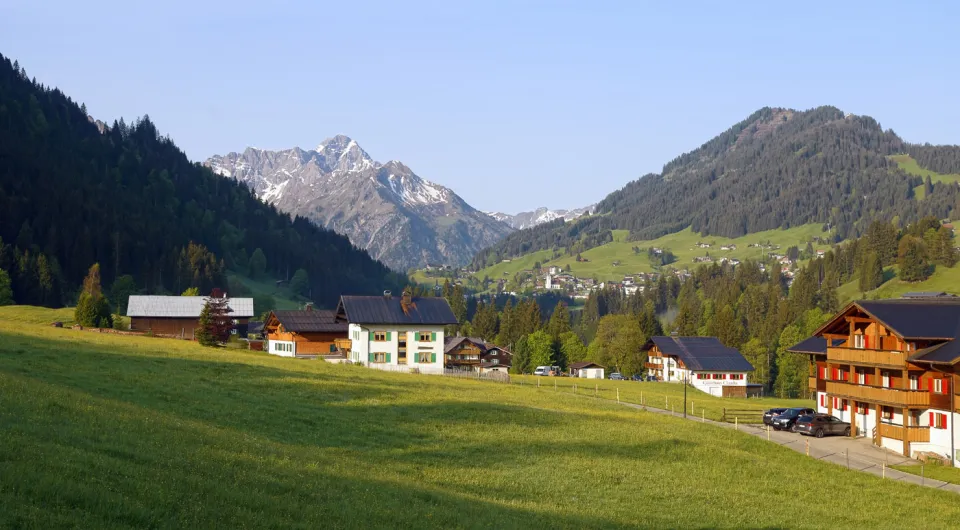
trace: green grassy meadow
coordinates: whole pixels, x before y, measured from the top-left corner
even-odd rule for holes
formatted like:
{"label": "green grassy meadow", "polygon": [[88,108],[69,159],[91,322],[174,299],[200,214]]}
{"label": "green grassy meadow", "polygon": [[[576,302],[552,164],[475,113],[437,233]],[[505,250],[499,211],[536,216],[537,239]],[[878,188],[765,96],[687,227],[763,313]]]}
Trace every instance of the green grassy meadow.
{"label": "green grassy meadow", "polygon": [[[925,178],[929,176],[934,183],[940,182],[945,183],[960,183],[960,174],[942,174],[922,168],[918,164],[910,155],[903,154],[901,155],[892,155],[888,158],[897,163],[898,166],[907,173]],[[922,200],[925,195],[923,185],[914,188],[914,192],[917,199]]]}
{"label": "green grassy meadow", "polygon": [[[684,393],[682,384],[662,382],[644,382],[585,379],[565,377],[539,377],[531,375],[523,376],[512,375],[511,384],[520,384],[535,387],[539,384],[541,389],[565,393],[573,393],[573,386],[577,385],[577,394],[589,397],[596,396],[601,399],[616,401],[618,392],[621,401],[682,413],[684,409]],[[791,407],[812,406],[813,399],[787,399],[767,397],[761,398],[721,398],[688,387],[687,400],[687,414],[718,421],[724,416],[724,409],[742,411],[760,411],[775,407]],[[756,415],[735,414],[741,423],[761,423],[761,418]]]}
{"label": "green grassy meadow", "polygon": [[[949,528],[960,515],[956,494],[889,481],[809,458],[756,437],[545,388],[382,372],[361,367],[279,358],[258,352],[203,348],[191,342],[82,332],[3,318],[0,327],[0,528],[288,527],[307,528],[452,528],[821,527],[826,524],[875,528]],[[839,513],[827,498],[894,499],[898,502],[851,502]]]}
{"label": "green grassy meadow", "polygon": [[[677,261],[670,265],[677,268],[696,267],[693,258],[708,254],[716,260],[722,257],[758,260],[772,251],[747,246],[751,243],[769,243],[782,246],[778,253],[784,254],[788,247],[795,245],[803,249],[814,237],[827,237],[820,224],[810,224],[783,230],[772,230],[750,234],[739,238],[729,238],[701,235],[693,232],[690,228],[649,241],[627,241],[628,231],[614,230],[614,241],[580,253],[588,262],[576,262],[575,257],[565,256],[553,260],[551,251],[538,251],[513,260],[509,263],[500,263],[478,271],[476,276],[481,279],[485,276],[495,279],[527,269],[532,269],[535,262],[540,261],[543,266],[557,265],[579,277],[591,278],[596,277],[601,280],[621,280],[623,276],[641,272],[650,272],[654,270],[645,252],[638,255],[633,253],[633,246],[642,249],[653,247],[670,249],[677,257]],[[737,244],[737,250],[721,251],[720,245]],[[697,242],[712,243],[711,249],[702,249],[695,246]],[[829,246],[814,244],[814,248],[826,250]],[[621,263],[617,266],[613,265],[614,260]]]}
{"label": "green grassy meadow", "polygon": [[890,467],[911,474],[954,484],[960,484],[960,469],[952,467],[948,467],[943,465],[932,465],[928,464],[923,466],[915,465],[895,465]]}
{"label": "green grassy meadow", "polygon": [[[257,280],[249,277],[230,272],[228,275],[231,280],[235,280],[239,282],[251,292],[250,296],[263,295],[268,295],[273,297],[278,310],[293,310],[300,309],[308,300],[291,292],[287,287],[283,286],[278,288],[274,279]],[[262,309],[256,308],[255,307],[255,312],[258,316]]]}

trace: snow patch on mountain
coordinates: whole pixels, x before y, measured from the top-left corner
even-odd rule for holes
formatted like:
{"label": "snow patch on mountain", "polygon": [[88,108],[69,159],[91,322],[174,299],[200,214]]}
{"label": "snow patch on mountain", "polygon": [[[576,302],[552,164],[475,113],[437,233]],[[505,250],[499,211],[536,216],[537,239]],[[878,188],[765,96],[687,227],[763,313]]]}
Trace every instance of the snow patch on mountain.
{"label": "snow patch on mountain", "polygon": [[485,214],[518,230],[535,226],[562,218],[568,221],[579,217],[585,214],[592,214],[596,205],[591,205],[586,207],[567,210],[562,209],[554,210],[545,207],[541,207],[529,212],[523,212],[513,215],[500,212],[484,212]]}

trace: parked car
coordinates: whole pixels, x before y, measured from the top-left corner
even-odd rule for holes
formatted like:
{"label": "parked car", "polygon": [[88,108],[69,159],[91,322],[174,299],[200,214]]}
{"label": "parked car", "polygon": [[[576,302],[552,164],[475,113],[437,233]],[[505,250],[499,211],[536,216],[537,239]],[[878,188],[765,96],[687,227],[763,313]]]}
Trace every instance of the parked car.
{"label": "parked car", "polygon": [[809,408],[790,408],[778,415],[774,417],[771,424],[775,430],[791,430],[800,416],[807,415],[812,415],[816,414],[816,410]]}
{"label": "parked car", "polygon": [[612,380],[625,380],[624,376],[620,373],[618,372],[614,372],[609,375],[609,379]]}
{"label": "parked car", "polygon": [[826,435],[838,435],[849,436],[851,432],[851,423],[843,421],[836,417],[825,414],[803,415],[796,420],[794,429],[801,434],[814,436],[821,438]]}
{"label": "parked car", "polygon": [[656,382],[657,380],[656,376],[650,375],[649,374],[646,378],[646,381],[651,382]]}
{"label": "parked car", "polygon": [[772,421],[774,417],[786,411],[786,408],[772,408],[764,412],[763,417],[763,424],[768,425],[772,425]]}
{"label": "parked car", "polygon": [[630,378],[632,381],[641,382],[645,379],[644,378],[642,375],[639,374],[635,374]]}
{"label": "parked car", "polygon": [[539,366],[534,370],[533,375],[540,376],[545,376],[549,374],[551,370],[551,366]]}

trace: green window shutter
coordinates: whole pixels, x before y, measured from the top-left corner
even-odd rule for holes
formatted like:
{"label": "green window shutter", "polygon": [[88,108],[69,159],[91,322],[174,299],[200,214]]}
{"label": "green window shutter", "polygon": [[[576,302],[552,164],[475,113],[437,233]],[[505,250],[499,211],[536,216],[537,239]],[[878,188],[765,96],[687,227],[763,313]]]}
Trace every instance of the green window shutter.
{"label": "green window shutter", "polygon": [[391,355],[388,351],[386,354],[385,362],[390,363],[391,361]]}
{"label": "green window shutter", "polygon": [[430,355],[431,359],[430,363],[435,363],[436,361],[436,353],[431,353]]}
{"label": "green window shutter", "polygon": [[374,354],[373,352],[369,352],[368,355],[368,362],[371,362],[371,364],[374,360]]}
{"label": "green window shutter", "polygon": [[419,357],[419,353],[414,352],[414,361],[415,363],[419,363],[420,362]]}
{"label": "green window shutter", "polygon": [[332,353],[336,353],[337,349],[335,344],[331,344],[330,347],[330,352]]}
{"label": "green window shutter", "polygon": [[437,333],[433,332],[431,334],[431,341],[435,342],[437,340],[436,338],[436,334]]}
{"label": "green window shutter", "polygon": [[386,334],[386,340],[389,341],[391,340],[391,332],[387,331]]}

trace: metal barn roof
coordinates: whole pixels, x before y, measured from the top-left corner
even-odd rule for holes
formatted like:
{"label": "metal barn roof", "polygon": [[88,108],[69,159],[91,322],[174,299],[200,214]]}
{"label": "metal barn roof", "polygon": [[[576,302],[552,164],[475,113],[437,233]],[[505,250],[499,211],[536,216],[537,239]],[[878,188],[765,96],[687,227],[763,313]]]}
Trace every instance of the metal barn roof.
{"label": "metal barn roof", "polygon": [[[208,297],[198,296],[169,296],[147,295],[131,295],[128,300],[127,317],[181,318],[199,318],[201,312]],[[249,318],[254,316],[253,298],[228,298],[228,306],[232,311],[229,315],[234,318]]]}

